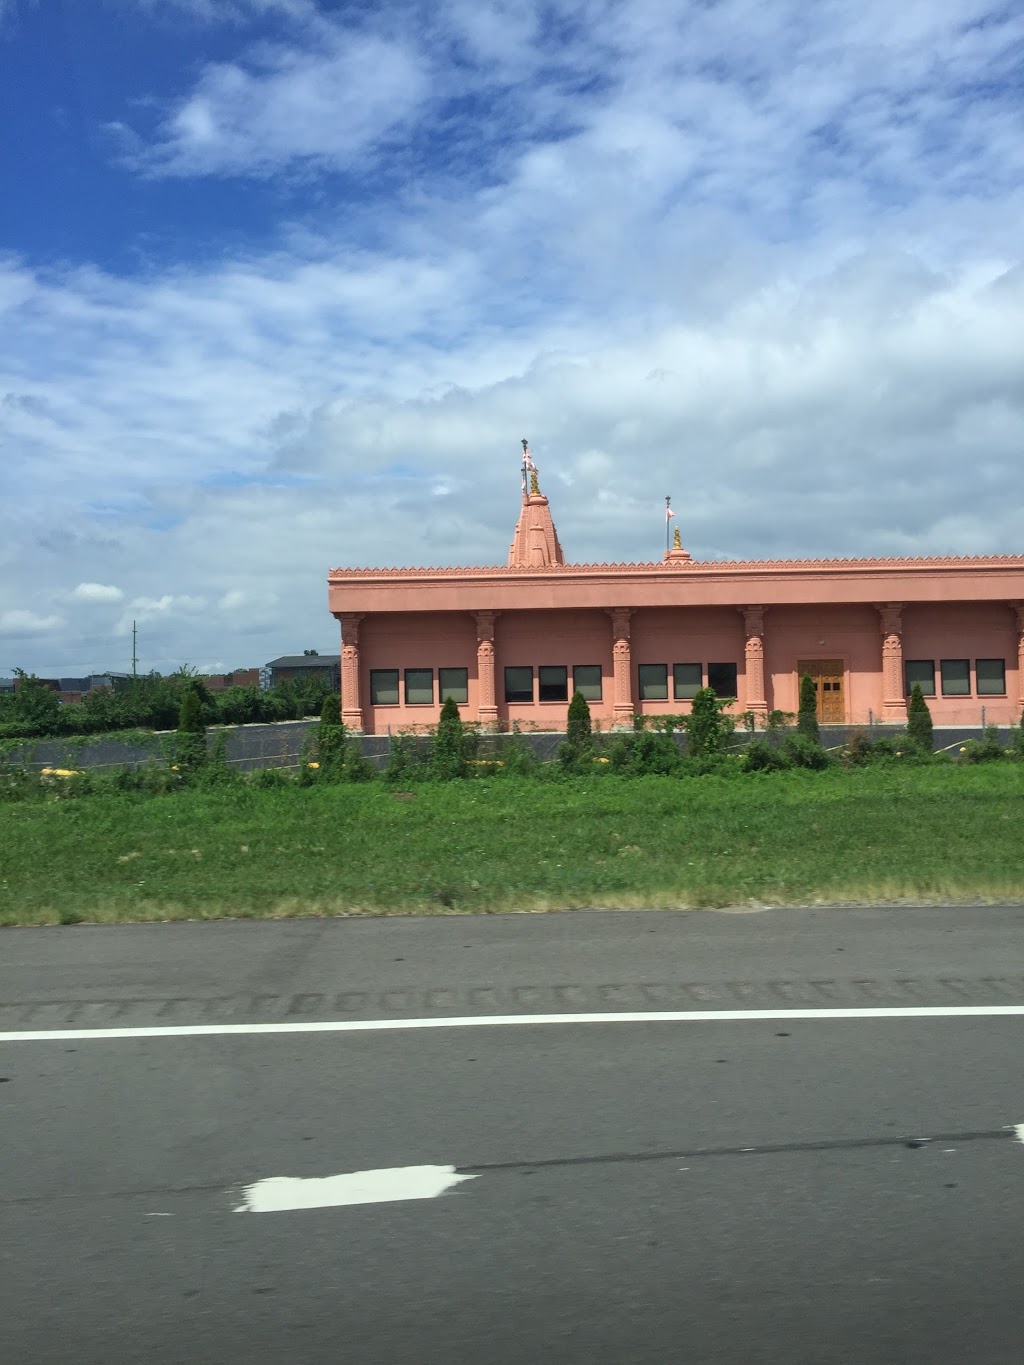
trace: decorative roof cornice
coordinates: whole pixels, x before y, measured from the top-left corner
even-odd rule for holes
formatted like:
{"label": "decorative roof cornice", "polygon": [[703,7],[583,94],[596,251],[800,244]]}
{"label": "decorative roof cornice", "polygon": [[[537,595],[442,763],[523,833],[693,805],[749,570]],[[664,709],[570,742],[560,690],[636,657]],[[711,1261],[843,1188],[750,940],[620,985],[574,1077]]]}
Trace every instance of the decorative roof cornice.
{"label": "decorative roof cornice", "polygon": [[617,563],[551,564],[533,567],[500,565],[480,566],[338,567],[329,570],[329,580],[377,578],[437,578],[492,577],[509,578],[542,576],[563,577],[609,575],[659,575],[735,573],[786,573],[952,569],[1024,569],[1024,554],[996,556],[954,556],[793,559],[744,561],[728,560],[690,560]]}

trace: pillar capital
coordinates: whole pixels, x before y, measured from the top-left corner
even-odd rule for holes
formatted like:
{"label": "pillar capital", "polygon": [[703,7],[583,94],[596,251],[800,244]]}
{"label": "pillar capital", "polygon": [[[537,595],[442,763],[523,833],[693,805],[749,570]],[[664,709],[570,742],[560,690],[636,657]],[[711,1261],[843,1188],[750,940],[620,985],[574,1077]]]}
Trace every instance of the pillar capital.
{"label": "pillar capital", "polygon": [[496,611],[483,611],[476,611],[472,613],[475,621],[478,641],[487,640],[494,641],[495,622],[500,613]]}
{"label": "pillar capital", "polygon": [[902,635],[902,614],[905,604],[901,602],[891,602],[889,603],[876,603],[875,605],[880,617],[880,630],[883,635]]}
{"label": "pillar capital", "polygon": [[612,621],[613,638],[617,639],[630,640],[630,622],[636,608],[625,607],[605,608]]}

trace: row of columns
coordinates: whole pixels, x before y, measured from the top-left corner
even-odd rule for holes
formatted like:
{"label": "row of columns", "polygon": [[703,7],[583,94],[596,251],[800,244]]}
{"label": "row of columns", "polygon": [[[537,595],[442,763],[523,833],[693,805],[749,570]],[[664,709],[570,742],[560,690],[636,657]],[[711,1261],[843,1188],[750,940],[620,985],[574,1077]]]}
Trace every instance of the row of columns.
{"label": "row of columns", "polygon": [[[882,718],[899,722],[906,717],[903,658],[902,625],[903,602],[876,603],[882,639]],[[630,627],[635,608],[606,608],[611,621],[613,669],[613,717],[616,723],[629,724],[634,713]],[[752,605],[739,608],[743,618],[745,638],[746,709],[756,713],[768,712],[764,659],[764,605]],[[362,729],[362,707],[360,683],[359,627],[364,615],[347,613],[340,616],[342,639],[341,664],[342,722],[354,729]],[[498,710],[495,671],[495,623],[499,613],[495,611],[472,612],[476,622],[479,718],[484,724],[498,720]],[[1024,602],[1009,603],[1016,613],[1018,653],[1019,704],[1024,708]]]}

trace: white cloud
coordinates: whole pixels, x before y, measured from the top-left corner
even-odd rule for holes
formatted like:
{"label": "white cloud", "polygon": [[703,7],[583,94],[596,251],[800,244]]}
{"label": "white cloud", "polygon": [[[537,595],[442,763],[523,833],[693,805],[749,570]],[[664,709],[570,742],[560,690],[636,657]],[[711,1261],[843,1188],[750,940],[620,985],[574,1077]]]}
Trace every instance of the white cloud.
{"label": "white cloud", "polygon": [[43,616],[29,610],[13,609],[0,614],[0,633],[15,638],[34,635],[42,635],[59,628],[64,624],[63,618],[55,614]]}
{"label": "white cloud", "polygon": [[[1017,225],[1024,215],[1024,145],[1016,87],[1003,81],[1024,17],[965,0],[942,5],[734,0],[688,8],[597,0],[552,7],[461,2],[347,35],[306,5],[296,6],[294,40],[205,70],[141,154],[147,172],[266,174],[364,163],[358,191],[326,178],[271,249],[251,247],[138,275],[0,261],[0,314],[17,344],[0,361],[0,571],[32,585],[43,621],[69,578],[124,587],[115,649],[85,611],[12,661],[47,672],[121,666],[133,618],[143,668],[225,656],[229,668],[338,642],[323,579],[332,564],[502,562],[518,507],[518,438],[530,437],[568,555],[582,560],[656,557],[663,541],[663,496],[671,492],[685,543],[697,556],[1020,551],[1020,452],[1024,447],[1024,269]],[[384,54],[380,91],[410,62],[417,124],[384,94],[347,124],[338,109],[377,72],[358,71],[344,92],[335,83],[361,42]],[[422,75],[441,71],[428,96]]]}
{"label": "white cloud", "polygon": [[116,586],[90,582],[83,582],[78,584],[72,592],[71,597],[78,601],[101,603],[117,602],[123,599],[124,595],[123,591]]}
{"label": "white cloud", "polygon": [[243,61],[208,65],[194,88],[163,121],[157,139],[147,150],[128,157],[149,174],[167,176],[226,174],[264,175],[295,161],[343,168],[357,162],[384,137],[411,117],[430,90],[427,70],[414,52],[403,43],[337,27],[318,27],[316,44],[310,49],[260,46]]}

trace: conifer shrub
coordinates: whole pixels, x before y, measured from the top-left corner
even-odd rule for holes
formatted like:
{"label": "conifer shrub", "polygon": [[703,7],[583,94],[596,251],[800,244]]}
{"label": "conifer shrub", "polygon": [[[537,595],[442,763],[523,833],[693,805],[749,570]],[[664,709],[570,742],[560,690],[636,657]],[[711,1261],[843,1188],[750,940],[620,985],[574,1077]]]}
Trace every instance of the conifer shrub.
{"label": "conifer shrub", "polygon": [[589,768],[592,762],[594,746],[591,715],[589,705],[581,692],[575,691],[570,702],[567,715],[567,731],[566,740],[559,746],[557,756],[564,771],[575,771],[585,767]]}
{"label": "conifer shrub", "polygon": [[466,744],[463,725],[456,702],[450,696],[444,702],[430,748],[429,763],[430,775],[436,780],[444,781],[457,780],[467,776],[467,763]]}
{"label": "conifer shrub", "polygon": [[207,763],[206,735],[202,712],[202,702],[198,691],[190,686],[184,692],[180,706],[174,755],[175,765],[183,778],[192,779]]}
{"label": "conifer shrub", "polygon": [[817,715],[817,693],[814,679],[808,674],[801,677],[799,696],[799,703],[797,719],[797,733],[816,744],[820,743],[820,733]]}
{"label": "conifer shrub", "polygon": [[930,711],[924,697],[920,684],[915,682],[912,689],[908,705],[907,732],[908,740],[921,751],[931,753],[933,746],[933,724]]}
{"label": "conifer shrub", "polygon": [[729,702],[718,699],[712,688],[701,688],[695,693],[690,712],[685,721],[688,740],[687,750],[690,757],[696,759],[713,757],[722,753],[734,727],[731,722],[723,713]]}

